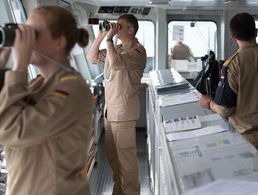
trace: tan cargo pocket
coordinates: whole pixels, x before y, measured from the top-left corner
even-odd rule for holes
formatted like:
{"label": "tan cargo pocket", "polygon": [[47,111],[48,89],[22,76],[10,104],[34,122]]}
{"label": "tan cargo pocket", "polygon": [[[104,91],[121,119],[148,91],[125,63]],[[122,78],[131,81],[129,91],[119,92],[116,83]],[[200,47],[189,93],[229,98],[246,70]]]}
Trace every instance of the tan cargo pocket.
{"label": "tan cargo pocket", "polygon": [[118,136],[117,138],[118,146],[121,148],[127,149],[136,147],[136,144],[135,125],[132,124],[132,122],[130,122],[130,125],[126,124],[119,124],[120,129],[117,132]]}

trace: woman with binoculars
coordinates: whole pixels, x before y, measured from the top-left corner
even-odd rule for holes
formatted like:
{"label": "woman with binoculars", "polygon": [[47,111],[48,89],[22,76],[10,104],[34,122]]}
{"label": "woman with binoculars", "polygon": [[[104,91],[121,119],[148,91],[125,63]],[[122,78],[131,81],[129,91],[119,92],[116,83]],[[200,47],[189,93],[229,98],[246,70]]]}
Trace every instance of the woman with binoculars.
{"label": "woman with binoculars", "polygon": [[[89,88],[80,74],[71,68],[69,61],[69,53],[77,42],[82,48],[88,44],[88,34],[86,30],[81,28],[77,28],[76,21],[70,12],[63,8],[54,6],[42,6],[35,9],[29,16],[25,25],[18,25],[15,31],[15,40],[12,49],[14,62],[12,69],[5,72],[4,84],[0,94],[0,144],[5,146],[8,175],[6,195],[89,195],[90,193],[87,178],[82,175],[82,171],[85,165],[90,139],[92,134],[91,122],[92,120],[92,96]],[[28,81],[28,66],[30,63],[36,65],[39,70],[41,75],[29,82]],[[35,30],[38,34],[37,38]]]}

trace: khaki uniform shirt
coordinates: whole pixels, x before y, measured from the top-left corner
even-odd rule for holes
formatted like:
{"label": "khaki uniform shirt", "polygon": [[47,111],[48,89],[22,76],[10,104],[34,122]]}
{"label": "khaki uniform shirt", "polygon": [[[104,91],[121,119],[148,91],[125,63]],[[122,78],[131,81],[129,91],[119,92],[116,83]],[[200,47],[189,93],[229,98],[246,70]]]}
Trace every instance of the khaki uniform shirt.
{"label": "khaki uniform shirt", "polygon": [[101,50],[98,55],[94,57],[93,63],[103,64],[105,62],[104,72],[105,82],[105,114],[107,111],[107,120],[112,121],[128,121],[137,120],[140,115],[140,109],[139,92],[141,85],[141,81],[146,63],[146,52],[143,46],[139,43],[137,39],[134,39],[130,48],[123,48],[122,45],[115,46],[118,54],[112,64],[109,63],[106,57],[106,50]]}
{"label": "khaki uniform shirt", "polygon": [[181,42],[180,42],[176,44],[175,44],[173,48],[171,48],[171,51],[172,59],[179,60],[183,60],[194,61],[194,57],[190,48],[186,45]]}
{"label": "khaki uniform shirt", "polygon": [[229,117],[229,122],[233,124],[233,126],[237,128],[240,133],[243,133],[247,131],[254,130],[258,130],[258,69],[258,44],[253,46],[247,47],[239,50],[237,55],[233,58],[231,62],[228,66],[228,79],[230,88],[237,94],[237,103],[233,113]]}
{"label": "khaki uniform shirt", "polygon": [[0,94],[0,144],[6,146],[6,157],[8,173],[7,184],[7,195],[89,195],[89,191],[87,179],[82,176],[81,172],[85,165],[89,142],[92,133],[90,129],[92,114],[92,97],[89,88],[79,74],[65,72],[61,69],[55,73],[43,84],[43,77],[38,77],[28,86],[27,77],[27,73],[19,71],[8,71],[5,76],[5,84]]}

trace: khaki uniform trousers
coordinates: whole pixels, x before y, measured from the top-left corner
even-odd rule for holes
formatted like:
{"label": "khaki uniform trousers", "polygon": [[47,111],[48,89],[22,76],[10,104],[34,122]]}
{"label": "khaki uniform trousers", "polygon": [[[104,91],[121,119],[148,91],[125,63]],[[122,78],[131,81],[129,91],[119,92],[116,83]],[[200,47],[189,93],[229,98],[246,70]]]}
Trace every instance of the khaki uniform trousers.
{"label": "khaki uniform trousers", "polygon": [[257,149],[258,149],[258,130],[252,130],[245,132],[241,134],[245,139],[249,142]]}
{"label": "khaki uniform trousers", "polygon": [[115,122],[112,122],[105,120],[105,141],[107,156],[108,160],[113,172],[113,176],[114,184],[113,191],[112,195],[140,195],[140,188],[139,167],[137,157],[136,135],[136,131],[135,127],[136,123],[135,121]]}

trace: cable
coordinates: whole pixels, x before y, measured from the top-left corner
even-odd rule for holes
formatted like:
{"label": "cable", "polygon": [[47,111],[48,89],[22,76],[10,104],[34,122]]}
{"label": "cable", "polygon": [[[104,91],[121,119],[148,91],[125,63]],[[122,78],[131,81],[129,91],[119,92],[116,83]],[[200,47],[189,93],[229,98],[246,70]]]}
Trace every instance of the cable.
{"label": "cable", "polygon": [[72,67],[68,67],[60,63],[48,56],[42,52],[39,51],[35,49],[33,51],[37,52],[40,56],[55,64],[56,65],[65,70],[68,72],[72,72],[76,73],[76,72]]}

